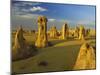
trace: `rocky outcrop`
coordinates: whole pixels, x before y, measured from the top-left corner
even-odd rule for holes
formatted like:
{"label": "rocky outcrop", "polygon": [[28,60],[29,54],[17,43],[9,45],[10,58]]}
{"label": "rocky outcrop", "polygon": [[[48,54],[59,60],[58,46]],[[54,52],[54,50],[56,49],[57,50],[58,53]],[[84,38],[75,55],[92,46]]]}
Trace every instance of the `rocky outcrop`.
{"label": "rocky outcrop", "polygon": [[38,33],[36,43],[35,41],[35,46],[38,47],[44,47],[48,46],[47,32],[47,18],[44,16],[39,16],[38,19],[37,23],[38,21]]}
{"label": "rocky outcrop", "polygon": [[93,47],[88,44],[89,43],[84,43],[81,47],[79,52],[78,55],[74,68],[75,70],[82,69],[95,69],[96,68],[96,64],[95,61],[96,63],[95,54]]}

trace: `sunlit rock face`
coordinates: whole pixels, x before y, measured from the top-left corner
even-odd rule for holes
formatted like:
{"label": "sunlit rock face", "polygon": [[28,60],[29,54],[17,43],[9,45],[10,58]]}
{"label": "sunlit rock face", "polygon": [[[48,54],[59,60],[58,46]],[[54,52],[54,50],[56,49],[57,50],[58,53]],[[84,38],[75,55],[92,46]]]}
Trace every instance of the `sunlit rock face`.
{"label": "sunlit rock face", "polygon": [[86,29],[85,32],[85,36],[90,36],[90,29]]}
{"label": "sunlit rock face", "polygon": [[19,27],[16,33],[14,43],[14,47],[12,47],[16,49],[23,48],[24,48],[26,44],[25,41],[23,34],[23,30],[22,27]]}
{"label": "sunlit rock face", "polygon": [[68,26],[66,22],[62,27],[62,39],[64,39],[68,38],[69,35]]}
{"label": "sunlit rock face", "polygon": [[57,34],[57,30],[55,26],[52,26],[50,29],[50,38],[58,38]]}
{"label": "sunlit rock face", "polygon": [[35,46],[38,47],[44,47],[48,46],[47,33],[47,18],[44,16],[39,16],[38,19],[37,24],[38,22],[38,34],[37,39],[35,43]]}
{"label": "sunlit rock face", "polygon": [[12,59],[13,61],[27,58],[31,56],[36,54],[36,49],[32,47],[34,47],[35,46],[30,46],[24,38],[23,34],[23,30],[22,27],[19,27],[16,33],[14,41],[14,45],[12,51]]}
{"label": "sunlit rock face", "polygon": [[17,29],[17,30],[14,41],[13,52],[12,50],[13,60],[15,60],[21,58],[23,56],[23,52],[24,54],[27,46],[26,43],[26,39],[25,41],[23,34],[23,30],[21,26]]}
{"label": "sunlit rock face", "polygon": [[79,38],[80,40],[84,40],[85,38],[85,29],[83,25],[82,24],[79,28]]}
{"label": "sunlit rock face", "polygon": [[74,36],[78,38],[79,36],[79,27],[76,26],[75,29]]}
{"label": "sunlit rock face", "polygon": [[85,43],[80,47],[80,51],[79,51],[77,59],[75,64],[74,69],[95,69],[96,65],[95,60],[95,53],[93,47],[88,44],[89,43]]}

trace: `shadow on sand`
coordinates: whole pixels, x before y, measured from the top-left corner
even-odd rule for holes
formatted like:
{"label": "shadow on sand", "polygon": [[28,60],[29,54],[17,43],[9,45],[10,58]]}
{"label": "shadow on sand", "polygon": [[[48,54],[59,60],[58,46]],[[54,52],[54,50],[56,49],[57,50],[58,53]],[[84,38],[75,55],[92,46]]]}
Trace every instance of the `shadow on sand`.
{"label": "shadow on sand", "polygon": [[[16,58],[12,58],[12,61],[16,61],[23,60],[36,55],[38,54],[38,52],[37,48],[33,45],[29,45],[29,49],[27,49],[23,52],[19,52],[15,57]],[[21,51],[20,48],[19,51]]]}

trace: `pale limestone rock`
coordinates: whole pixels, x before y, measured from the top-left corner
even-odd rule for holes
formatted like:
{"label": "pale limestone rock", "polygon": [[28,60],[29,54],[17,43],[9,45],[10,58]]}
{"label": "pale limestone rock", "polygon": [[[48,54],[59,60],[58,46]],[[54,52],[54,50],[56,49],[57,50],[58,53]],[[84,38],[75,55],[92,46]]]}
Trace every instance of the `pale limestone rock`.
{"label": "pale limestone rock", "polygon": [[80,40],[84,40],[85,38],[85,30],[84,26],[81,25],[79,28],[79,38]]}
{"label": "pale limestone rock", "polygon": [[15,36],[13,49],[12,50],[12,54],[13,60],[15,60],[23,57],[23,53],[25,52],[27,45],[26,44],[26,40],[24,38],[23,34],[23,30],[21,26],[20,26],[17,31]]}
{"label": "pale limestone rock", "polygon": [[55,26],[52,26],[50,29],[50,38],[57,38],[57,30]]}
{"label": "pale limestone rock", "polygon": [[79,36],[79,27],[76,26],[75,29],[74,36],[78,38]]}
{"label": "pale limestone rock", "polygon": [[33,45],[29,45],[25,39],[24,38],[23,31],[22,27],[19,27],[16,33],[15,38],[14,45],[12,51],[12,60],[18,60],[27,58],[36,54],[36,49]]}
{"label": "pale limestone rock", "polygon": [[78,69],[95,69],[96,67],[96,65],[95,60],[96,62],[95,57],[95,53],[93,47],[88,44],[89,43],[84,43],[81,47],[79,52],[78,55],[74,68],[75,70]]}
{"label": "pale limestone rock", "polygon": [[85,36],[89,36],[90,34],[90,29],[86,29]]}
{"label": "pale limestone rock", "polygon": [[38,21],[38,34],[37,39],[35,43],[35,46],[38,47],[44,47],[48,46],[47,33],[47,18],[44,16],[39,16],[38,19],[37,23]]}
{"label": "pale limestone rock", "polygon": [[68,26],[66,22],[62,27],[62,39],[64,39],[68,38],[69,35]]}
{"label": "pale limestone rock", "polygon": [[14,43],[14,47],[13,48],[15,49],[24,48],[26,44],[25,41],[23,34],[23,30],[22,27],[19,27],[16,33]]}

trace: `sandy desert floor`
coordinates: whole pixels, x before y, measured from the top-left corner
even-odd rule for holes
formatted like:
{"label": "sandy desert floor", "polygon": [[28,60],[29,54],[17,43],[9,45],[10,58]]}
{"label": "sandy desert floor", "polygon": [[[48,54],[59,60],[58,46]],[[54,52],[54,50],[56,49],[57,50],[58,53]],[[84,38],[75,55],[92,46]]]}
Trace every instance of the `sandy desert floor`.
{"label": "sandy desert floor", "polygon": [[[53,39],[49,39],[49,41],[51,45],[51,46],[44,48],[37,48],[38,52],[38,54],[34,56],[30,57],[26,59],[15,61],[12,62],[12,72],[15,73],[25,73],[40,72],[44,72],[59,71],[65,71],[74,70],[73,67],[75,65],[76,59],[77,58],[80,47],[84,42],[84,41],[81,41],[77,39],[69,39],[63,40]],[[94,51],[96,46],[94,45],[96,44],[95,41],[95,37],[89,37],[91,38],[87,38],[85,41],[86,42],[90,43],[94,48]],[[27,38],[27,42],[31,44],[34,44],[33,38],[35,40],[32,35],[25,35],[25,38]],[[41,62],[45,62],[47,64],[43,66],[44,65],[40,65]]]}

